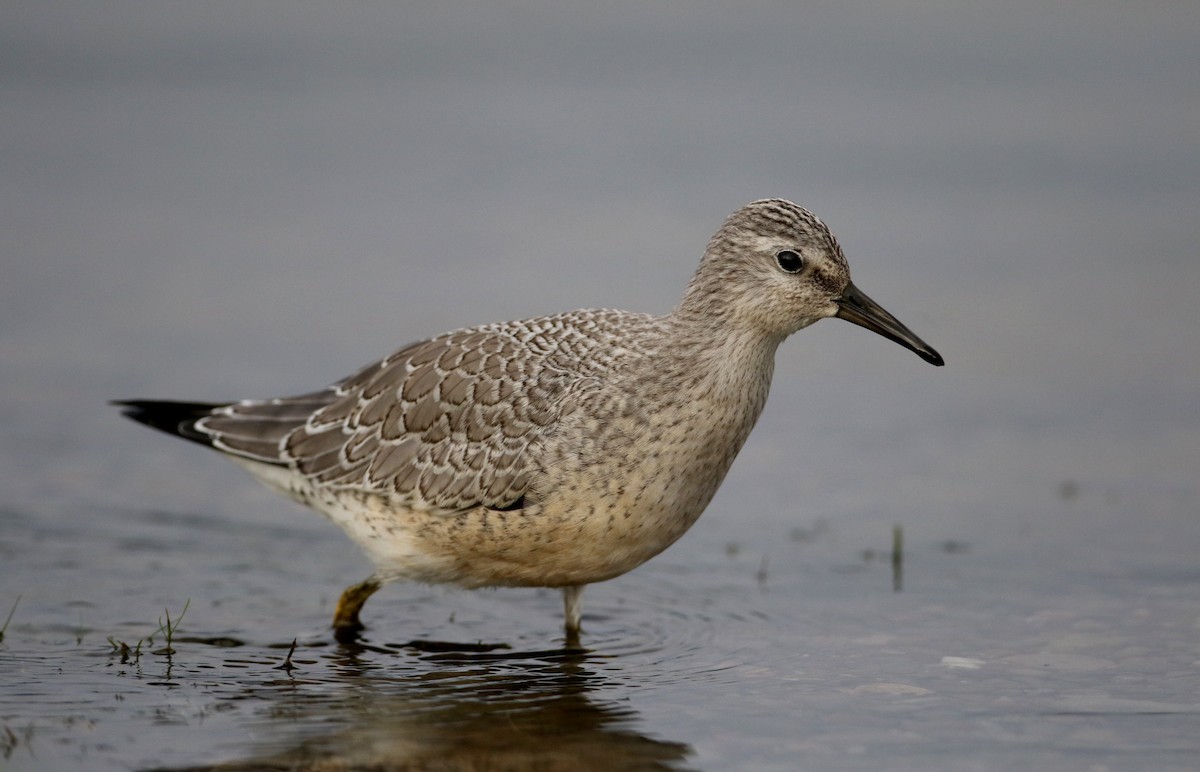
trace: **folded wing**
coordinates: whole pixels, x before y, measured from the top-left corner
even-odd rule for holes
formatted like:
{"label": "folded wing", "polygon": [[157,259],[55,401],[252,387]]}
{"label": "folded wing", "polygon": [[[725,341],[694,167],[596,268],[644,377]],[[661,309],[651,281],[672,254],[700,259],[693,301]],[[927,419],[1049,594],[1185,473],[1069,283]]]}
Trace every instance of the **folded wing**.
{"label": "folded wing", "polygon": [[481,505],[505,510],[526,503],[538,445],[569,403],[565,398],[582,377],[556,365],[556,357],[538,355],[537,350],[519,344],[515,332],[498,326],[458,332],[408,346],[329,389],[289,398],[246,401],[214,408],[194,421],[193,433],[207,437],[215,448],[250,460],[291,467],[313,485],[349,489],[402,499],[408,506],[451,511]]}

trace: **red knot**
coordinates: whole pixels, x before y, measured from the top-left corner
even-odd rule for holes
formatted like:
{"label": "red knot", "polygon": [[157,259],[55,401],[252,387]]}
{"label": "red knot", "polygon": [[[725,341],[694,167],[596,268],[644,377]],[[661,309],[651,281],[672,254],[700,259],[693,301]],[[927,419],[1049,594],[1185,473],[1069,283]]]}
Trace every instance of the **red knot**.
{"label": "red knot", "polygon": [[776,347],[789,335],[826,317],[839,317],[881,334],[939,366],[941,356],[851,282],[847,262],[834,236],[814,214],[786,200],[756,200],[731,215],[713,237],[678,306],[664,317],[614,310],[584,310],[458,330],[411,344],[325,389],[297,396],[222,404],[139,400],[121,401],[125,415],[141,423],[221,451],[271,488],[329,516],[370,556],[376,571],[341,594],[333,624],[339,640],[353,639],[362,628],[359,609],[381,585],[399,579],[466,586],[530,586],[563,588],[567,643],[579,643],[582,587],[626,573],[661,552],[690,528],[714,495],[764,407],[772,377]]}

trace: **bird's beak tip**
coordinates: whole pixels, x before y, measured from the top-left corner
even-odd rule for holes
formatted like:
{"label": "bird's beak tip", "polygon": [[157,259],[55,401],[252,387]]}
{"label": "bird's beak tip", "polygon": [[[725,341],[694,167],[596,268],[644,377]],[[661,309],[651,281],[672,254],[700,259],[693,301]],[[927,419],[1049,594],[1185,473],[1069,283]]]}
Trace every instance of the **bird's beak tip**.
{"label": "bird's beak tip", "polygon": [[850,283],[837,301],[838,308],[836,316],[875,332],[911,350],[926,362],[935,366],[941,366],[945,364],[943,357],[893,316],[854,285]]}

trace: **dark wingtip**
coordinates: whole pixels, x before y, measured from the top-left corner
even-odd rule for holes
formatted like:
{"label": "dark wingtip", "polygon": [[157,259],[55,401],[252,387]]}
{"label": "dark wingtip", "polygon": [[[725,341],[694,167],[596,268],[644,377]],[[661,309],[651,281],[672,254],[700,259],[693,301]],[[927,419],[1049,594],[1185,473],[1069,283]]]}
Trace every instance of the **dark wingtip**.
{"label": "dark wingtip", "polygon": [[120,407],[123,415],[137,422],[163,432],[206,445],[211,445],[212,439],[209,435],[196,431],[195,426],[196,421],[212,412],[220,404],[147,400],[111,400],[110,404]]}

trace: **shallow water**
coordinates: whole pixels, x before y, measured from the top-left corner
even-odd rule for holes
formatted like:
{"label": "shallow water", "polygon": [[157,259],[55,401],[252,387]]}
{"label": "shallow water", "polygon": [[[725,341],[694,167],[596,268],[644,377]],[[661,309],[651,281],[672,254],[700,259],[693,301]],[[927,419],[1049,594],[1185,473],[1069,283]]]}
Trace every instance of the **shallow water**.
{"label": "shallow water", "polygon": [[[877,8],[707,5],[559,13],[550,8],[332,11],[298,2],[251,13],[133,4],[110,9],[6,6],[0,32],[3,254],[0,325],[0,625],[13,609],[0,644],[0,767],[7,769],[1050,769],[1194,769],[1200,754],[1200,362],[1197,358],[1200,212],[1200,100],[1193,62],[1200,12],[1176,3],[1049,12],[1041,5],[900,4]],[[586,591],[584,652],[563,651],[558,592],[387,586],[364,607],[364,640],[340,646],[326,628],[338,593],[370,570],[334,526],[271,494],[214,454],[133,425],[104,403],[111,398],[219,399],[294,393],[318,387],[411,340],[463,325],[592,305],[664,312],[676,299],[710,233],[732,208],[762,195],[790,196],[824,216],[845,246],[858,284],[947,357],[941,370],[852,325],[824,321],[782,345],[768,410],[708,512],[679,543],[637,571]],[[160,626],[177,624],[168,656]]]}
{"label": "shallow water", "polygon": [[[1198,748],[1196,570],[1187,557],[1135,539],[1104,553],[1075,554],[1034,534],[1001,544],[950,542],[907,529],[899,592],[895,590],[889,531],[857,544],[829,522],[788,528],[769,522],[747,542],[718,519],[638,572],[588,590],[583,654],[562,650],[558,593],[523,590],[470,592],[392,585],[365,607],[369,629],[359,645],[336,645],[325,628],[336,590],[361,568],[333,528],[316,521],[277,527],[197,514],[100,511],[85,525],[78,512],[6,513],[5,574],[39,579],[28,586],[3,642],[5,760],[13,769],[146,767],[313,768],[336,762],[350,768],[702,768],[1013,768],[1029,765],[1073,769],[1143,767],[1188,769]],[[168,612],[177,618],[187,602],[169,657],[158,625]],[[134,645],[148,635],[139,652],[120,652],[106,638]],[[1062,504],[1047,495],[1047,512]]]}

